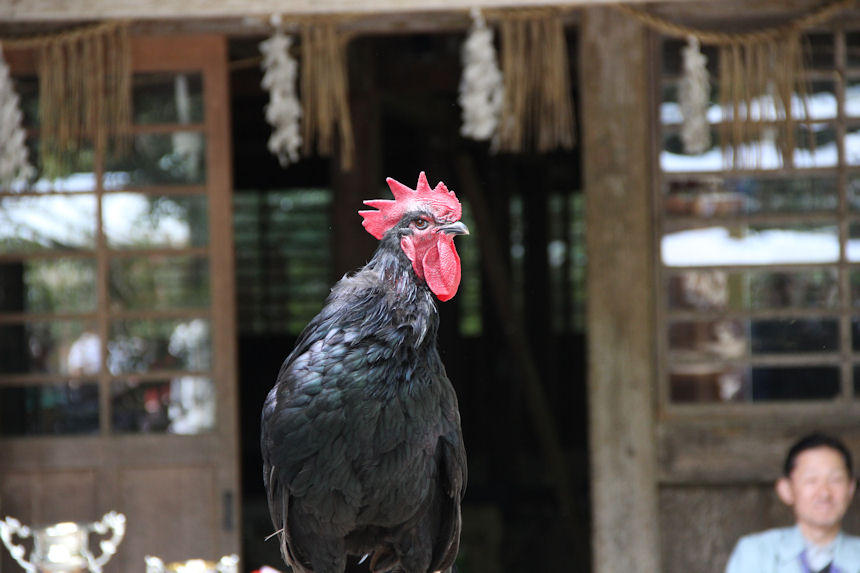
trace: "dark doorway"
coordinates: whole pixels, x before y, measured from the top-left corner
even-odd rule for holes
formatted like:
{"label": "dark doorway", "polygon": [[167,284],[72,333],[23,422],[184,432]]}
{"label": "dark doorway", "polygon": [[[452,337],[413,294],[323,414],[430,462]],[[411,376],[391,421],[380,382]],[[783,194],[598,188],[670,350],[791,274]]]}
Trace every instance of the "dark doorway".
{"label": "dark doorway", "polygon": [[[336,160],[313,158],[282,169],[265,147],[269,131],[262,114],[268,96],[259,88],[261,75],[257,67],[233,70],[232,81],[240,383],[246,567],[264,565],[282,566],[275,541],[262,541],[272,530],[266,513],[258,442],[260,406],[304,321],[320,310],[331,283],[368,260],[376,243],[360,226],[361,199],[387,197],[387,175],[413,187],[420,171],[425,171],[432,185],[441,180],[457,192],[473,235],[457,240],[464,267],[461,290],[453,300],[441,304],[440,350],[458,394],[469,461],[469,482],[464,508],[464,535],[458,570],[463,573],[510,570],[557,572],[590,570],[584,312],[584,204],[581,188],[578,150],[541,155],[491,155],[487,144],[465,140],[459,135],[460,109],[457,103],[462,33],[356,38],[349,45],[350,95],[356,137],[357,167],[348,174],[339,173]],[[536,432],[535,413],[527,405],[521,362],[526,356],[536,370],[569,480],[563,487],[572,501],[563,512],[543,441]],[[233,61],[256,55],[257,41],[235,40],[231,47]],[[527,348],[511,348],[511,328]],[[502,295],[491,281],[502,275]],[[568,43],[572,53],[577,43],[571,35]]]}

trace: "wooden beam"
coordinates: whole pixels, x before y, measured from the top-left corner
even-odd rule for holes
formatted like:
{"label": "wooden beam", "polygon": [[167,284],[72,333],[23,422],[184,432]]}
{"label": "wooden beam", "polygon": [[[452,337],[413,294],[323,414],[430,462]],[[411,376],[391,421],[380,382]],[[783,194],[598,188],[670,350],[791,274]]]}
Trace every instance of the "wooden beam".
{"label": "wooden beam", "polygon": [[[352,13],[357,14],[449,11],[453,10],[467,12],[473,7],[490,8],[544,6],[550,5],[575,8],[590,5],[610,5],[613,0],[563,0],[552,2],[529,0],[287,0],[186,0],[182,2],[166,2],[162,0],[0,0],[0,21],[7,22],[59,21],[76,22],[95,20],[128,19],[132,20],[266,17],[277,12],[285,14],[333,14]],[[627,0],[631,3],[645,2],[647,0]],[[677,2],[692,2],[696,0],[673,0]]]}
{"label": "wooden beam", "polygon": [[792,443],[814,429],[840,437],[852,452],[860,452],[860,431],[857,427],[855,414],[849,416],[847,406],[844,417],[834,416],[832,404],[781,404],[782,414],[774,417],[746,416],[735,419],[717,418],[662,421],[658,431],[659,480],[661,485],[742,485],[773,482],[780,475],[785,455]]}
{"label": "wooden beam", "polygon": [[594,573],[661,573],[655,441],[654,311],[653,254],[650,201],[651,180],[648,32],[640,23],[611,8],[597,7],[583,11],[579,53],[583,162],[586,199],[586,236],[588,260],[588,379]]}
{"label": "wooden beam", "polygon": [[[471,25],[470,8],[477,5],[488,10],[547,5],[559,7],[564,25],[578,26],[580,11],[590,5],[605,5],[609,0],[561,0],[552,3],[529,0],[483,0],[468,4],[465,0],[430,0],[426,2],[415,0],[288,0],[285,4],[272,0],[249,0],[240,4],[235,0],[190,1],[186,3],[166,3],[155,0],[143,0],[139,2],[98,0],[0,0],[0,38],[25,37],[55,33],[86,22],[119,19],[132,19],[132,35],[151,36],[197,34],[221,34],[233,37],[253,37],[271,34],[270,16],[277,11],[285,16],[284,24],[289,31],[300,18],[326,14],[349,16],[341,25],[343,30],[356,35],[381,34],[407,34],[464,31]],[[733,29],[753,29],[798,17],[817,6],[821,0],[714,0],[705,4],[694,0],[670,0],[648,5],[646,11],[667,20],[705,29],[723,29],[729,22]],[[860,10],[844,10],[841,17],[852,19],[860,18]],[[735,16],[742,11],[745,17],[741,23]],[[645,0],[630,0],[629,4],[641,3]]]}

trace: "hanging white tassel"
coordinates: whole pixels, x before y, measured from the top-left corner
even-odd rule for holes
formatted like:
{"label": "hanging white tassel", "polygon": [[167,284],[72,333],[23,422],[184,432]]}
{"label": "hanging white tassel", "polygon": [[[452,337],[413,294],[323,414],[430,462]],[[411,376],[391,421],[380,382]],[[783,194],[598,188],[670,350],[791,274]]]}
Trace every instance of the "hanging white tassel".
{"label": "hanging white tassel", "polygon": [[35,171],[29,162],[26,144],[26,134],[22,126],[22,113],[20,109],[18,96],[14,91],[10,73],[0,47],[0,187],[4,188],[21,186],[34,175]]}
{"label": "hanging white tassel", "polygon": [[[294,39],[285,35],[279,27],[271,37],[259,45],[263,56],[262,67],[264,74],[261,84],[263,88],[269,91],[269,102],[265,108],[266,121],[274,128],[268,142],[268,149],[277,156],[280,164],[284,167],[299,160],[299,154],[302,144],[302,137],[300,129],[300,120],[302,116],[302,107],[297,95],[296,85],[298,74],[298,64],[289,51]],[[274,16],[273,25],[280,26],[280,16]]]}
{"label": "hanging white tassel", "polygon": [[487,140],[496,135],[503,102],[503,89],[502,74],[498,64],[495,48],[493,42],[493,32],[487,25],[479,9],[473,8],[471,12],[472,26],[461,52],[463,69],[459,87],[459,103],[462,109],[462,124],[460,132],[463,136],[478,140]]}
{"label": "hanging white tassel", "polygon": [[686,47],[682,49],[683,67],[683,75],[680,86],[679,95],[679,102],[683,120],[681,128],[681,137],[685,153],[690,154],[700,154],[708,150],[711,146],[711,134],[707,116],[710,92],[710,83],[707,67],[707,57],[701,52],[699,40],[694,36],[690,36]]}

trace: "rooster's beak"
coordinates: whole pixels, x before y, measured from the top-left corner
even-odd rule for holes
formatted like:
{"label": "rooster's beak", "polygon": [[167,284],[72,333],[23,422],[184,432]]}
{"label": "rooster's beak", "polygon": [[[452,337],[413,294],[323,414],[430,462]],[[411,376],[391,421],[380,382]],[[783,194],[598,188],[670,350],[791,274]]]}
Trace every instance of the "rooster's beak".
{"label": "rooster's beak", "polygon": [[459,222],[452,223],[439,227],[439,231],[444,233],[448,235],[466,235],[470,234],[467,226],[463,223],[458,221]]}

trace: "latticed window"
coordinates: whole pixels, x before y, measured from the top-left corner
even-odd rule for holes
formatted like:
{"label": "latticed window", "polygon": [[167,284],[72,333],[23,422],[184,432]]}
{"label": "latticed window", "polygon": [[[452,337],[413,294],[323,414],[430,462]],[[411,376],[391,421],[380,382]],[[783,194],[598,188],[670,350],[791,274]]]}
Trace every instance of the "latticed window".
{"label": "latticed window", "polygon": [[719,106],[718,51],[705,47],[711,81],[711,100],[706,112],[712,141],[702,152],[687,152],[680,136],[682,120],[679,98],[684,42],[666,39],[662,44],[663,64],[659,115],[661,142],[656,203],[659,261],[659,349],[663,399],[673,404],[852,400],[860,394],[860,33],[839,31],[835,33],[813,33],[806,36],[808,92],[805,105],[799,93],[792,97],[797,119],[792,145],[787,145],[780,113],[767,114],[768,92],[754,94],[744,105],[761,106],[759,125],[745,136],[742,149],[723,146],[732,110]]}
{"label": "latticed window", "polygon": [[130,151],[119,153],[114,139],[99,143],[94,137],[67,163],[55,164],[40,154],[39,86],[36,76],[16,77],[16,88],[21,95],[31,159],[37,171],[33,185],[0,191],[0,437],[37,435],[160,432],[191,434],[211,431],[215,425],[216,389],[213,379],[213,306],[210,235],[212,174],[207,163],[208,126],[203,97],[204,74],[197,72],[156,71],[135,73],[132,80],[133,112]]}

